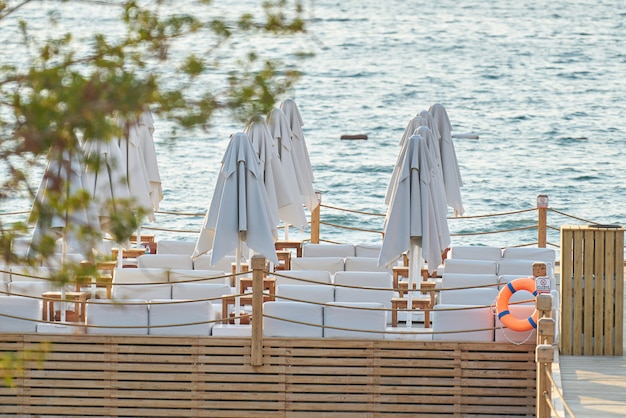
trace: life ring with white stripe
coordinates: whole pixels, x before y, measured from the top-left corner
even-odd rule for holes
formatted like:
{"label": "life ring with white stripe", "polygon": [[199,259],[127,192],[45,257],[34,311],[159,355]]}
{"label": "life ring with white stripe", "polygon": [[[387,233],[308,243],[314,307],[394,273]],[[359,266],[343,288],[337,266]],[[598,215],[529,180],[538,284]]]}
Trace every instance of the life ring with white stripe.
{"label": "life ring with white stripe", "polygon": [[525,290],[531,293],[536,297],[536,285],[534,277],[514,279],[510,282],[499,291],[496,303],[496,309],[498,314],[498,318],[506,328],[516,331],[529,331],[537,327],[538,312],[536,308],[531,316],[525,319],[516,318],[509,310],[509,302],[512,295],[519,290]]}

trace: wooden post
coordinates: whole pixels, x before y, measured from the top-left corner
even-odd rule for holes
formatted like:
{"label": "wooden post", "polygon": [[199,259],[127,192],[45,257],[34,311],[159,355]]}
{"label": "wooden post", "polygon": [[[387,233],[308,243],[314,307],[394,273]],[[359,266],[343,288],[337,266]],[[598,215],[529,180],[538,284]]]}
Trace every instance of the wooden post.
{"label": "wooden post", "polygon": [[318,204],[311,212],[311,235],[310,242],[317,245],[320,241],[320,219],[321,197],[321,193],[316,191],[316,195],[318,198]]}
{"label": "wooden post", "polygon": [[254,255],[251,261],[253,273],[252,292],[252,315],[251,358],[251,366],[263,366],[263,330],[262,326],[263,320],[263,286],[265,262],[265,258],[259,255]]}
{"label": "wooden post", "polygon": [[538,195],[537,198],[538,220],[538,248],[546,248],[547,242],[547,219],[548,199],[548,195]]}
{"label": "wooden post", "polygon": [[551,410],[548,401],[552,399],[552,386],[547,373],[551,373],[554,356],[554,349],[553,344],[555,333],[555,322],[551,315],[553,307],[553,302],[552,295],[546,293],[544,294],[539,294],[536,301],[538,314],[536,360],[537,367],[536,372],[536,417],[541,418],[549,418],[551,415]]}

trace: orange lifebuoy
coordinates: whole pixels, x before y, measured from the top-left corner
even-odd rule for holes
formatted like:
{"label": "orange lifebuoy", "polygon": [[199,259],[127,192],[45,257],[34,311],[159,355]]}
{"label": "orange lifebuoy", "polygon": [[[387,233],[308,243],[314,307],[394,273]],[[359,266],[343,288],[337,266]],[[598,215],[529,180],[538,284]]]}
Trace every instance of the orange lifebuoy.
{"label": "orange lifebuoy", "polygon": [[537,327],[537,323],[538,313],[536,308],[531,316],[525,319],[520,319],[513,316],[509,310],[509,300],[514,293],[520,290],[525,290],[537,296],[535,278],[530,277],[528,278],[521,278],[513,280],[501,289],[497,297],[496,306],[498,317],[504,326],[514,331],[528,331]]}

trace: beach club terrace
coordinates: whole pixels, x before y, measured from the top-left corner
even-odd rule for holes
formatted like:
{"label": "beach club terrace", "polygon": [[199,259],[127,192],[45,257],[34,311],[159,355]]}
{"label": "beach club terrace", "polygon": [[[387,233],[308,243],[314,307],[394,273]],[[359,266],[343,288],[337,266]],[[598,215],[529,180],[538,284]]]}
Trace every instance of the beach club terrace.
{"label": "beach club terrace", "polygon": [[[569,374],[572,367],[585,367],[589,359],[615,360],[614,369],[623,368],[623,228],[610,225],[565,225],[560,228],[560,260],[547,244],[546,208],[538,208],[538,241],[530,246],[507,247],[478,245],[450,246],[432,275],[426,268],[412,274],[407,257],[390,267],[378,267],[379,245],[321,242],[319,225],[325,225],[319,212],[312,214],[310,240],[276,241],[278,265],[256,255],[242,263],[231,256],[212,266],[208,255],[192,258],[193,242],[142,237],[143,248],[122,249],[122,266],[117,266],[118,249],[112,249],[111,261],[101,261],[94,276],[78,278],[62,291],[48,280],[52,267],[3,266],[1,270],[0,337],[4,383],[0,391],[1,416],[212,416],[217,417],[484,416],[575,416],[582,394],[609,399],[613,390],[609,385],[597,392]],[[621,405],[608,403],[597,408],[608,416]]]}

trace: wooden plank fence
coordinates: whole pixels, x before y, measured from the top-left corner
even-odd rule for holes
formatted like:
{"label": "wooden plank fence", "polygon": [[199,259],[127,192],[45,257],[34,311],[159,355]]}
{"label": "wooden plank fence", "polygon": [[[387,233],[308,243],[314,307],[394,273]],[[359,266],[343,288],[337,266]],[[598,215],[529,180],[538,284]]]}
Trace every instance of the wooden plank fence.
{"label": "wooden plank fence", "polygon": [[535,344],[485,343],[387,340],[293,339],[263,339],[263,366],[251,366],[251,338],[123,336],[16,334],[0,334],[0,355],[23,352],[36,352],[42,343],[51,343],[42,363],[26,360],[22,372],[16,372],[13,387],[0,386],[0,416],[70,417],[75,416],[151,417],[166,416],[193,417],[305,417],[454,416],[460,417],[535,416]]}

